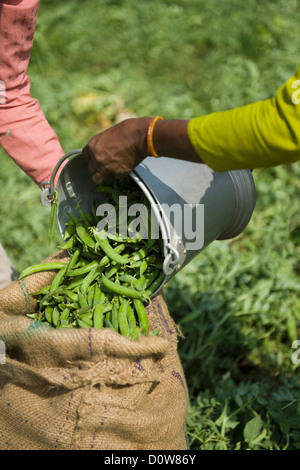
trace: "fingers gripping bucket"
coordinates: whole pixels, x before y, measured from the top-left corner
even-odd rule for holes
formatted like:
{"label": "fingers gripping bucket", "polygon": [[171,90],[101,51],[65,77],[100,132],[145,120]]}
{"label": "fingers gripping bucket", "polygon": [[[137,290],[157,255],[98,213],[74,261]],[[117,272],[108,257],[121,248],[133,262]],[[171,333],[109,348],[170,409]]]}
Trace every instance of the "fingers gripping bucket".
{"label": "fingers gripping bucket", "polygon": [[[214,171],[206,165],[163,157],[157,158],[148,157],[129,174],[151,203],[153,223],[159,228],[163,241],[164,259],[163,269],[165,276],[160,288],[211,243],[215,240],[222,240],[234,238],[244,230],[250,221],[256,202],[255,187],[251,171],[247,170],[238,170],[220,173]],[[79,201],[83,211],[90,212],[96,196],[100,203],[104,201],[103,196],[93,192],[97,185],[93,181],[87,167],[87,163],[80,150],[67,153],[58,163],[49,182],[44,182],[41,201],[45,206],[51,205],[51,198],[54,193],[54,181],[62,163],[69,158],[68,162],[63,167],[57,180],[58,204],[57,217],[60,234],[64,236],[65,224],[68,220],[67,212],[77,215],[76,207]]]}

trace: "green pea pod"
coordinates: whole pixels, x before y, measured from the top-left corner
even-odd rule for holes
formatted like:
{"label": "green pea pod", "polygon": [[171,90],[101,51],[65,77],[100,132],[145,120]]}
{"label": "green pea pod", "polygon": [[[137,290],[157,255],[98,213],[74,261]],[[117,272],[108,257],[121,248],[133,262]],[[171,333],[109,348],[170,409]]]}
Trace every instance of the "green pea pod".
{"label": "green pea pod", "polygon": [[159,334],[160,330],[161,329],[157,329],[149,331],[149,336],[157,336]]}
{"label": "green pea pod", "polygon": [[128,301],[122,301],[119,310],[118,319],[119,327],[120,331],[123,336],[128,337],[130,336],[130,330],[127,317],[127,311]]}
{"label": "green pea pod", "polygon": [[[101,266],[105,266],[112,261],[111,260],[108,256],[105,255],[100,261],[99,265]],[[119,255],[126,247],[126,245],[122,243],[121,243],[114,248],[115,252],[117,252]]]}
{"label": "green pea pod", "polygon": [[69,250],[73,248],[76,242],[76,239],[74,235],[66,241],[61,245],[58,246],[59,249],[65,250]]}
{"label": "green pea pod", "polygon": [[122,282],[124,282],[128,284],[136,289],[140,291],[143,290],[143,284],[141,281],[134,277],[128,274],[125,274],[117,277]]}
{"label": "green pea pod", "polygon": [[[89,256],[86,259],[84,256],[84,252],[82,257],[80,257],[80,258],[77,265],[79,266],[77,267],[82,267],[86,266],[91,263],[91,259]],[[95,259],[96,258],[92,258],[94,261]]]}
{"label": "green pea pod", "polygon": [[88,299],[88,305],[90,305],[92,307],[94,303],[95,287],[96,287],[94,283],[93,285],[90,286],[88,290],[87,301]]}
{"label": "green pea pod", "polygon": [[48,237],[49,246],[53,237],[54,227],[56,220],[57,214],[58,198],[58,194],[56,190],[55,190],[51,207],[49,223],[48,236]]}
{"label": "green pea pod", "polygon": [[90,306],[85,306],[87,307],[80,307],[74,312],[76,316],[81,316],[86,313],[90,312],[91,310]]}
{"label": "green pea pod", "polygon": [[159,269],[161,269],[163,264],[163,261],[157,256],[158,255],[153,253],[151,254],[145,258],[146,263],[147,261],[148,266],[155,267]]}
{"label": "green pea pod", "polygon": [[69,272],[68,270],[68,274],[70,277],[79,276],[80,276],[89,272],[94,268],[98,266],[100,264],[96,261],[93,261],[80,268],[70,270]]}
{"label": "green pea pod", "polygon": [[42,288],[37,292],[32,293],[31,295],[37,296],[41,296],[40,295],[48,293],[50,290],[50,285],[48,285]]}
{"label": "green pea pod", "polygon": [[111,241],[119,243],[128,242],[128,237],[124,237],[120,235],[115,234],[108,232],[107,233],[107,238]]}
{"label": "green pea pod", "polygon": [[89,307],[86,296],[83,294],[81,290],[79,290],[78,293],[78,301],[80,305],[82,308]]}
{"label": "green pea pod", "polygon": [[43,296],[42,299],[39,300],[40,305],[43,306],[47,306],[52,304],[53,302],[52,297],[49,295],[47,294]]}
{"label": "green pea pod", "polygon": [[139,273],[140,277],[142,277],[148,266],[148,264],[146,260],[143,260],[140,266]]}
{"label": "green pea pod", "polygon": [[87,312],[81,314],[80,317],[81,320],[92,320],[93,318],[93,312],[92,310],[88,310]]}
{"label": "green pea pod", "polygon": [[56,289],[55,293],[52,293],[52,297],[51,298],[57,303],[55,304],[59,304],[65,302],[66,298],[65,296],[61,295],[56,295],[54,294],[58,294]]}
{"label": "green pea pod", "polygon": [[103,303],[99,303],[95,309],[94,311],[93,318],[93,324],[94,328],[102,329],[103,327],[104,315],[103,308],[104,310],[104,305]]}
{"label": "green pea pod", "polygon": [[106,278],[104,274],[102,274],[101,279],[102,282],[106,288],[113,292],[122,296],[127,297],[139,299],[141,300],[143,297],[141,291],[138,291],[133,289],[129,287],[123,286],[119,284],[115,283],[110,280]]}
{"label": "green pea pod", "polygon": [[48,263],[43,263],[35,265],[33,265],[27,268],[22,271],[18,278],[20,280],[32,274],[34,274],[40,272],[56,270],[59,270],[66,265],[62,262],[46,262]]}
{"label": "green pea pod", "polygon": [[142,248],[133,254],[132,259],[134,261],[138,261],[146,257],[149,252],[149,249],[146,247],[144,247]]}
{"label": "green pea pod", "polygon": [[116,274],[118,273],[120,265],[118,264],[115,266],[114,266],[105,272],[105,275],[108,279],[112,277]]}
{"label": "green pea pod", "polygon": [[[155,245],[156,241],[156,239],[153,239],[149,238],[146,245],[148,250],[149,250]],[[152,230],[149,230],[149,234],[151,231]],[[150,223],[151,225],[151,222]]]}
{"label": "green pea pod", "polygon": [[58,288],[62,282],[66,273],[68,265],[66,263],[59,271],[56,275],[50,287],[50,293],[54,293]]}
{"label": "green pea pod", "polygon": [[59,303],[57,303],[57,306],[61,312],[66,308],[70,308],[69,307],[67,303],[67,299],[65,299],[65,300]]}
{"label": "green pea pod", "polygon": [[81,307],[80,306],[78,302],[74,302],[70,303],[70,308],[73,310],[77,310]]}
{"label": "green pea pod", "polygon": [[156,279],[148,288],[145,292],[146,296],[150,296],[149,297],[160,287],[162,283],[165,279],[165,277],[166,277],[164,273],[161,273]]}
{"label": "green pea pod", "polygon": [[118,330],[115,330],[114,326],[113,325],[109,320],[105,319],[104,322],[104,326],[105,328],[109,328],[114,331],[118,333]]}
{"label": "green pea pod", "polygon": [[133,332],[131,333],[130,338],[132,340],[137,340],[139,338],[140,332],[139,326],[136,325],[136,326]]}
{"label": "green pea pod", "polygon": [[93,234],[95,238],[97,243],[106,255],[112,260],[120,264],[128,264],[129,260],[127,255],[122,256],[118,253],[116,251],[110,244],[107,238],[102,238],[99,231],[97,229],[93,229]]}
{"label": "green pea pod", "polygon": [[69,218],[70,219],[68,223],[73,225],[76,226],[80,223],[79,219],[73,214],[69,212],[66,212],[66,213]]}
{"label": "green pea pod", "polygon": [[111,313],[112,309],[111,307],[109,311],[108,309],[105,313],[105,320],[109,320],[107,321],[111,322]]}
{"label": "green pea pod", "polygon": [[95,247],[95,243],[94,241],[88,233],[86,229],[82,224],[78,224],[76,227],[76,232],[79,238],[83,243],[84,245],[89,247],[93,249],[93,251]]}
{"label": "green pea pod", "polygon": [[115,331],[118,331],[119,327],[118,316],[119,302],[118,297],[114,297],[112,301],[112,307],[111,320],[113,327]]}
{"label": "green pea pod", "polygon": [[69,308],[66,308],[61,312],[60,317],[60,321],[65,320],[67,320],[69,316],[70,311]]}
{"label": "green pea pod", "polygon": [[143,302],[137,299],[134,299],[133,301],[135,309],[138,319],[141,330],[141,334],[143,335],[148,331],[149,325],[147,314]]}
{"label": "green pea pod", "polygon": [[93,305],[94,309],[99,303],[104,303],[105,301],[105,295],[100,289],[98,284],[96,284],[95,289],[94,297],[93,301]]}
{"label": "green pea pod", "polygon": [[76,319],[77,323],[80,328],[91,328],[93,326],[92,321],[87,319],[83,320],[79,318]]}
{"label": "green pea pod", "polygon": [[70,225],[69,226],[67,222],[66,225],[67,227],[64,233],[64,240],[66,241],[74,235],[76,230],[74,224]]}
{"label": "green pea pod", "polygon": [[106,302],[104,306],[103,312],[105,313],[109,313],[109,315],[112,309],[112,305],[111,302]]}
{"label": "green pea pod", "polygon": [[100,273],[102,268],[97,265],[97,266],[92,269],[87,275],[83,281],[81,287],[80,286],[80,290],[85,296],[87,292],[87,290],[90,285],[94,280]]}
{"label": "green pea pod", "polygon": [[76,249],[73,254],[68,264],[68,268],[67,269],[68,273],[73,270],[73,269],[77,262],[80,255],[81,251],[80,249]]}
{"label": "green pea pod", "polygon": [[75,302],[78,300],[78,294],[72,291],[73,290],[66,289],[65,292],[66,296],[71,300]]}
{"label": "green pea pod", "polygon": [[52,318],[53,308],[49,307],[46,307],[45,310],[45,317],[47,321],[47,322],[51,324],[52,322]]}
{"label": "green pea pod", "polygon": [[60,322],[57,328],[60,329],[67,328],[71,327],[71,326],[68,320],[60,320]]}
{"label": "green pea pod", "polygon": [[145,274],[145,279],[143,285],[144,289],[147,289],[158,277],[160,273],[158,269],[156,268],[154,268],[151,272],[150,274]]}
{"label": "green pea pod", "polygon": [[128,303],[127,308],[127,318],[130,331],[130,335],[132,335],[135,331],[137,324],[136,319],[133,308]]}
{"label": "green pea pod", "polygon": [[93,217],[91,213],[87,213],[83,212],[82,208],[81,207],[80,202],[79,202],[76,207],[76,208],[78,211],[82,221],[84,225],[88,228],[93,222],[92,217]]}
{"label": "green pea pod", "polygon": [[76,276],[75,278],[68,282],[67,287],[68,290],[71,290],[76,289],[76,288],[81,286],[82,282],[85,277],[85,274],[81,274],[83,275]]}
{"label": "green pea pod", "polygon": [[52,315],[52,322],[55,327],[57,327],[59,323],[60,316],[60,312],[58,308],[56,306],[53,310]]}

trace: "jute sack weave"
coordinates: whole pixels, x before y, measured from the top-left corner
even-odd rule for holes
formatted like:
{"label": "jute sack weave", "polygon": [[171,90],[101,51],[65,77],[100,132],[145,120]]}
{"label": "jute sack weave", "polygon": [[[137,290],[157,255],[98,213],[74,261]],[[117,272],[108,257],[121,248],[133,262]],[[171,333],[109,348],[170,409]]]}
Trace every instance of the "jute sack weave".
{"label": "jute sack weave", "polygon": [[[144,337],[134,342],[108,329],[99,330],[91,328],[57,330],[28,318],[25,314],[34,311],[36,304],[32,293],[49,284],[55,276],[54,271],[32,275],[20,281],[16,281],[0,291],[0,346],[5,348],[5,360],[0,362],[0,450],[86,450],[90,449],[105,450],[184,450],[189,448],[186,438],[186,419],[188,395],[185,379],[177,350],[178,331],[162,295],[156,296],[146,308],[151,329],[161,328],[159,335]],[[67,259],[66,252],[60,251],[45,261]]]}

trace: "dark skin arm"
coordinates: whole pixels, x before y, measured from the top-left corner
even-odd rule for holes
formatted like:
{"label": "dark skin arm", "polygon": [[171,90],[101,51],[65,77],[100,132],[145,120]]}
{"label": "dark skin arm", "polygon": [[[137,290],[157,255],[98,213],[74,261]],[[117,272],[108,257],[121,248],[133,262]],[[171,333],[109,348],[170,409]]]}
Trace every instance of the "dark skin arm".
{"label": "dark skin arm", "polygon": [[[83,154],[88,162],[88,168],[92,175],[92,178],[95,183],[102,183],[111,175],[121,178],[128,174],[141,162],[150,155],[147,144],[147,131],[151,118],[149,117],[128,119],[92,137],[88,143],[83,149]],[[187,131],[188,120],[158,120],[155,125],[153,133],[153,144],[158,155],[200,163],[201,159],[194,149],[189,139]]]}

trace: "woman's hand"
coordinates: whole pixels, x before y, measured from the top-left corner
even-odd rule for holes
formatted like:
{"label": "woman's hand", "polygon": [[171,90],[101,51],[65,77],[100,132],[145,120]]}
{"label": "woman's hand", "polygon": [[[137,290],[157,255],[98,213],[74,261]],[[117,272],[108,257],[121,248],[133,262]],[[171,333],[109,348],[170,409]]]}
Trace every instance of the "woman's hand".
{"label": "woman's hand", "polygon": [[91,138],[87,144],[83,149],[83,154],[88,162],[88,168],[92,175],[93,181],[98,184],[104,182],[111,174],[118,178],[122,178],[133,170],[142,161],[147,157],[147,129],[151,118],[144,118],[133,118],[125,120],[98,134]]}
{"label": "woman's hand", "polygon": [[[147,143],[148,128],[152,118],[146,117],[141,118],[134,118],[125,120],[94,136],[83,149],[83,154],[86,158],[88,162],[88,168],[92,175],[93,181],[97,184],[101,183],[113,174],[116,178],[121,178],[129,173],[150,154]],[[152,135],[154,148],[157,154],[162,156],[200,163],[202,160],[193,147],[190,141],[187,130],[189,120],[158,120]]]}

